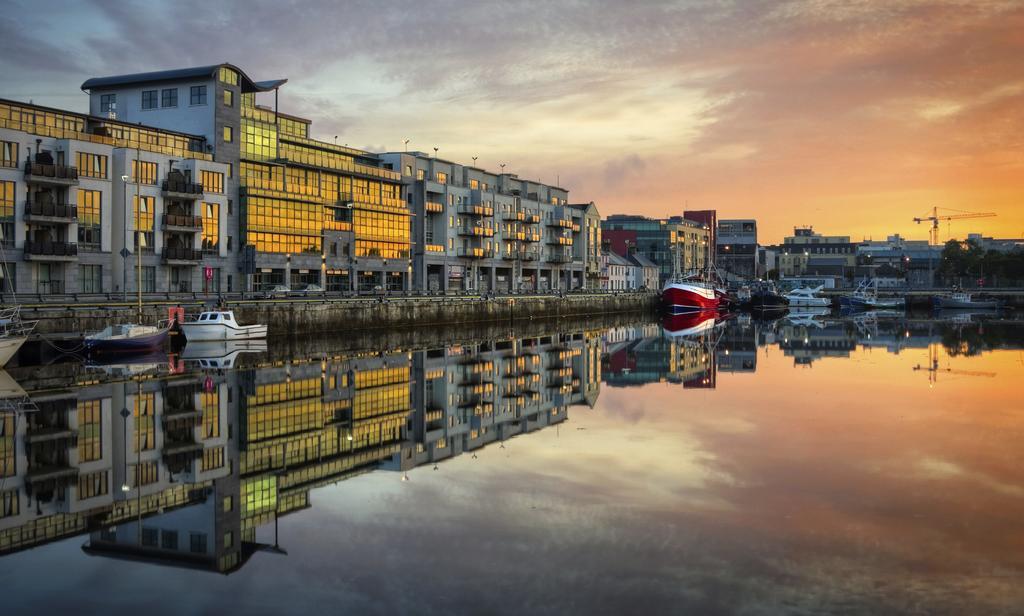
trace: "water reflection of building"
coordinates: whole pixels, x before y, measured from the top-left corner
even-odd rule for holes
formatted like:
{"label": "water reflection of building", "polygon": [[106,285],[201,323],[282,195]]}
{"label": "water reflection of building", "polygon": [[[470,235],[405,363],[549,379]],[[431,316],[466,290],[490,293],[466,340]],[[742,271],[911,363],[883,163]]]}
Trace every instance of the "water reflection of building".
{"label": "water reflection of building", "polygon": [[257,368],[91,385],[51,392],[30,392],[39,411],[3,414],[0,424],[0,555],[88,532],[87,554],[228,572],[238,569],[257,551],[278,551],[276,545],[257,541],[257,531],[286,514],[310,507],[310,490],[376,468],[413,468],[565,421],[569,405],[594,402],[599,391],[599,338],[584,333],[482,342],[444,349],[277,362]]}
{"label": "water reflection of building", "polygon": [[714,348],[719,332],[714,330],[708,334],[692,337],[674,337],[662,333],[660,325],[650,327],[618,328],[608,331],[605,338],[605,352],[602,362],[602,381],[611,387],[625,387],[655,382],[681,383],[686,387],[700,387],[711,388],[715,386],[716,363]]}

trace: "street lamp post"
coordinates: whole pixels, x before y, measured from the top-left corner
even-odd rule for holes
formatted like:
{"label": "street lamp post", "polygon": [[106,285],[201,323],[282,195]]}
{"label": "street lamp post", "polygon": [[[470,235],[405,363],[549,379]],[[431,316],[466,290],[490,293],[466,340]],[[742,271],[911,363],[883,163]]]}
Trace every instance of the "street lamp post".
{"label": "street lamp post", "polygon": [[123,301],[127,302],[127,262],[129,254],[128,249],[128,229],[127,216],[128,212],[127,195],[127,184],[130,178],[128,175],[122,175],[123,199],[124,204],[123,213],[123,234],[124,246],[121,252],[123,263],[123,279],[122,283]]}

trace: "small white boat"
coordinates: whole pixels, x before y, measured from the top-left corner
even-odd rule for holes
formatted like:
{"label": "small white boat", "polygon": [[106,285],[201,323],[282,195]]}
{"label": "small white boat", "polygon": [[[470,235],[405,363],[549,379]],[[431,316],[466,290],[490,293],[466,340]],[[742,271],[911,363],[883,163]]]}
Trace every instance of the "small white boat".
{"label": "small white boat", "polygon": [[0,367],[4,366],[18,351],[35,328],[37,321],[25,321],[20,318],[20,307],[14,307],[0,311]]}
{"label": "small white boat", "polygon": [[827,307],[831,306],[831,300],[827,298],[819,297],[816,294],[822,290],[824,286],[819,286],[815,288],[800,287],[792,290],[784,295],[789,301],[790,307]]}
{"label": "small white boat", "polygon": [[266,338],[268,329],[267,325],[262,324],[252,325],[239,325],[236,321],[232,311],[208,311],[202,313],[194,320],[186,321],[180,325],[183,334],[188,341],[252,340]]}

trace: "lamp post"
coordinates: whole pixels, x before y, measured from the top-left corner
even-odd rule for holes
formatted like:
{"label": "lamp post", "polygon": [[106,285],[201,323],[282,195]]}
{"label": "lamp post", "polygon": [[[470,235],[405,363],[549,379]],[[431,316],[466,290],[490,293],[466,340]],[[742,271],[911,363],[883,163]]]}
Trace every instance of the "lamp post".
{"label": "lamp post", "polygon": [[123,261],[123,275],[122,288],[123,296],[122,301],[127,302],[127,261],[129,254],[128,247],[128,229],[127,216],[128,212],[127,195],[127,184],[130,178],[128,175],[122,175],[123,200],[124,204],[123,224],[124,230],[123,236],[124,244],[121,254]]}

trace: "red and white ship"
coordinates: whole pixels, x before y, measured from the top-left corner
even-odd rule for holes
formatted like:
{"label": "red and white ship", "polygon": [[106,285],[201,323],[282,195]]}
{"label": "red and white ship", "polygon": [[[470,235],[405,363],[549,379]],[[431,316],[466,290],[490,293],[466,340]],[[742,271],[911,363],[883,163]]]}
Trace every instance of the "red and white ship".
{"label": "red and white ship", "polygon": [[696,279],[685,279],[681,280],[669,280],[662,292],[662,300],[668,313],[675,314],[704,311],[717,311],[720,303],[720,296],[712,284]]}

